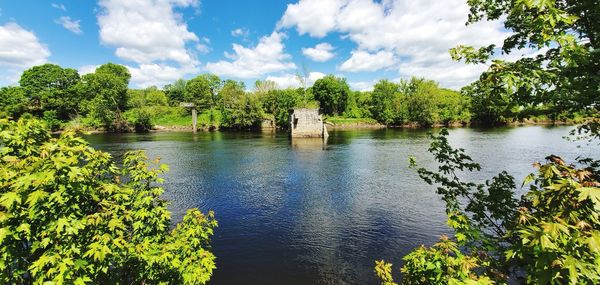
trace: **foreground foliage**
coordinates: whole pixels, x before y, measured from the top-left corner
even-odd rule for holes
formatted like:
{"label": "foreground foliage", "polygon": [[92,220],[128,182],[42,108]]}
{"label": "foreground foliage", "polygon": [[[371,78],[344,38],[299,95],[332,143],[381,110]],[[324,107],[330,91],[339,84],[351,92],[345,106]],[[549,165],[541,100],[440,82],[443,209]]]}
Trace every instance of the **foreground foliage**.
{"label": "foreground foliage", "polygon": [[163,181],[158,176],[167,170],[166,166],[150,163],[142,152],[129,152],[124,155],[122,166],[115,164],[109,154],[93,149],[82,139],[68,131],[57,138],[52,138],[42,122],[35,120],[22,120],[15,122],[0,120],[0,280],[2,284],[202,284],[209,280],[215,265],[215,257],[209,250],[209,242],[217,223],[212,212],[206,216],[196,209],[188,210],[181,223],[170,229],[171,218],[165,201],[159,199],[164,190],[156,185]]}
{"label": "foreground foliage", "polygon": [[[401,270],[404,274],[402,284],[507,284],[511,280],[529,284],[598,284],[600,280],[600,180],[599,162],[588,159],[578,161],[579,167],[566,163],[557,156],[549,156],[545,164],[536,163],[537,173],[528,176],[522,185],[529,185],[529,191],[519,200],[513,197],[516,188],[513,177],[504,172],[484,183],[466,182],[459,178],[462,171],[477,171],[481,168],[461,149],[453,149],[447,139],[447,131],[443,130],[439,136],[435,136],[429,151],[434,154],[439,166],[436,171],[418,168],[419,176],[428,183],[437,185],[437,192],[445,202],[449,225],[455,232],[455,242],[443,237],[441,242],[429,248],[420,247],[404,258],[405,264]],[[384,284],[392,284],[390,265],[382,261],[377,263],[376,271]]]}
{"label": "foreground foliage", "polygon": [[[598,113],[600,85],[600,2],[596,0],[469,0],[470,12],[468,24],[490,20],[503,20],[511,35],[505,39],[501,47],[493,45],[479,47],[459,46],[451,51],[453,58],[473,64],[486,63],[491,67],[481,75],[479,80],[464,89],[465,93],[472,97],[476,107],[473,111],[476,119],[492,123],[506,117],[517,116],[530,110],[535,109],[551,117],[556,118],[562,115],[571,115],[575,112],[585,111]],[[514,61],[504,60],[494,56],[501,53],[506,54],[529,54]]]}

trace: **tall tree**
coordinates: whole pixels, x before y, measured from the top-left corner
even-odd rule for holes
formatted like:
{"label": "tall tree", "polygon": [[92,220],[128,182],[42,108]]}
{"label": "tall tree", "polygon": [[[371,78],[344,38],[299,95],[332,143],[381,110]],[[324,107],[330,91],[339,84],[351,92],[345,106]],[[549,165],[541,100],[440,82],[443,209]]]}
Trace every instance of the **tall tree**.
{"label": "tall tree", "polygon": [[263,117],[263,110],[258,93],[253,93],[245,92],[245,87],[244,83],[226,79],[220,92],[220,97],[222,101],[222,105],[223,125],[233,128],[249,128],[257,126],[261,121]]}
{"label": "tall tree", "polygon": [[406,120],[406,112],[402,101],[404,96],[401,92],[401,85],[387,80],[381,80],[374,85],[374,89],[372,93],[372,102],[373,106],[371,111],[374,118],[380,122],[386,124],[402,123],[405,118]]}
{"label": "tall tree", "polygon": [[107,63],[97,68],[94,73],[84,75],[82,79],[82,86],[78,87],[84,98],[89,98],[90,102],[89,111],[92,116],[99,121],[102,126],[107,130],[112,131],[122,131],[127,129],[127,123],[121,113],[126,110],[128,98],[127,94],[130,75],[126,67],[111,63]]}
{"label": "tall tree", "polygon": [[346,109],[348,99],[350,91],[349,87],[345,79],[337,77],[333,75],[329,75],[317,80],[312,87],[312,92],[314,96],[314,99],[318,101],[324,113],[330,115],[341,115]]}
{"label": "tall tree", "polygon": [[57,65],[53,64],[43,64],[45,65],[36,66],[24,71],[20,79],[19,83],[25,92],[25,96],[30,99],[31,110],[41,116],[44,111],[56,111],[59,118],[65,120],[77,111],[77,102],[76,93],[74,87],[80,79],[79,75],[75,69],[67,68],[64,69]]}
{"label": "tall tree", "polygon": [[[486,109],[494,113],[507,113],[514,105],[523,106],[544,104],[551,114],[584,110],[598,111],[600,98],[600,38],[600,2],[596,0],[551,0],[545,1],[523,0],[469,0],[470,10],[468,25],[479,21],[504,19],[505,27],[511,34],[499,48],[494,45],[482,47],[458,46],[451,51],[453,58],[474,64],[487,63],[491,66],[481,75],[479,80],[464,90],[478,101],[484,102],[490,98],[505,108],[498,111]],[[511,54],[525,50],[530,54],[515,61],[495,59],[494,55],[500,52]]]}
{"label": "tall tree", "polygon": [[172,106],[176,106],[183,102],[184,100],[186,85],[186,80],[182,79],[177,79],[174,83],[166,85],[165,85],[163,89],[169,99],[169,104]]}
{"label": "tall tree", "polygon": [[188,81],[186,87],[184,95],[184,99],[189,102],[194,103],[198,108],[205,109],[212,109],[218,105],[219,97],[219,93],[222,87],[223,83],[219,77],[215,75],[211,74],[202,74],[195,78]]}
{"label": "tall tree", "polygon": [[254,89],[258,96],[264,96],[270,91],[279,89],[279,88],[276,82],[269,80],[262,80],[264,81],[257,80],[255,83]]}

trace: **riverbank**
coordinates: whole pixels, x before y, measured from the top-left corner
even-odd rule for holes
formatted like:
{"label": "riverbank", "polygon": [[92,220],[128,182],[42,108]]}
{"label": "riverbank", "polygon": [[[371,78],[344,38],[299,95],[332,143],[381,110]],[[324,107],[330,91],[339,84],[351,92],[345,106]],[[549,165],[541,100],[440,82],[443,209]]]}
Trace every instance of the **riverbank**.
{"label": "riverbank", "polygon": [[[409,123],[401,125],[386,125],[378,123],[376,120],[369,118],[353,118],[332,117],[324,119],[328,130],[380,129],[388,128],[401,129],[417,129],[436,128],[449,127],[453,128],[470,127],[483,127],[483,125],[475,123],[468,123],[458,122],[447,124],[436,124],[429,126],[424,126],[417,123]],[[499,127],[533,126],[537,125],[544,126],[556,126],[575,125],[583,123],[585,119],[569,120],[559,120],[535,119],[527,119],[502,123],[491,127]],[[172,120],[171,124],[156,124],[147,132],[192,132],[191,117],[189,124],[183,120],[177,120],[174,124]],[[107,133],[103,129],[95,128],[90,128],[79,125],[75,128],[70,128],[76,131],[94,134],[97,133]],[[198,132],[220,131],[220,128],[214,126],[198,125]],[[62,133],[65,130],[54,132],[56,134]],[[230,131],[236,131],[234,128]],[[131,132],[135,132],[132,128]]]}
{"label": "riverbank", "polygon": [[[368,118],[352,118],[333,117],[324,119],[329,129],[369,129],[392,128],[409,129],[432,128],[436,128],[449,127],[453,128],[468,127],[482,127],[486,126],[475,122],[453,122],[446,124],[437,123],[429,126],[425,126],[416,122],[412,122],[400,125],[385,125],[377,122],[376,120]],[[534,118],[528,119],[504,122],[490,127],[522,126],[533,126],[537,125],[544,126],[552,126],[577,125],[583,123],[587,119],[580,118],[572,120],[551,120],[544,118]]]}

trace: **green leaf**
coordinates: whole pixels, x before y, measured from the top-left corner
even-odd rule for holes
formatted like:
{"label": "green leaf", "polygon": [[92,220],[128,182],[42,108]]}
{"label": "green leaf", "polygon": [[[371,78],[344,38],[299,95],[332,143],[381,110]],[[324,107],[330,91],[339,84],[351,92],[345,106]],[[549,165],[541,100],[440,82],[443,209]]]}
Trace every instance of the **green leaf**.
{"label": "green leaf", "polygon": [[590,251],[598,253],[600,253],[600,231],[594,230],[596,231],[592,231],[591,235],[587,240],[588,247],[590,248]]}
{"label": "green leaf", "polygon": [[21,203],[21,198],[19,194],[15,192],[7,192],[0,197],[0,205],[1,205],[8,209],[12,209],[12,207]]}
{"label": "green leaf", "polygon": [[557,247],[549,238],[548,236],[544,235],[543,234],[540,238],[540,244],[543,250],[544,249],[556,249]]}
{"label": "green leaf", "polygon": [[596,187],[582,187],[577,189],[579,192],[578,200],[581,201],[585,201],[583,200],[589,199],[595,204],[600,204],[600,188]]}

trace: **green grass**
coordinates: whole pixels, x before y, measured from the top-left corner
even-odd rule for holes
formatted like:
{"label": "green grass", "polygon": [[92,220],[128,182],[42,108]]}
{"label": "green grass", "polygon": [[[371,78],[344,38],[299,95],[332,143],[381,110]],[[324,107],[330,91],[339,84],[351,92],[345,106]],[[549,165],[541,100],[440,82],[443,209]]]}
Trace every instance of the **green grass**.
{"label": "green grass", "polygon": [[191,126],[192,122],[192,118],[191,115],[186,115],[184,116],[165,116],[153,117],[151,122],[155,125],[164,126],[166,127],[171,126]]}
{"label": "green grass", "polygon": [[325,121],[336,125],[343,125],[362,124],[371,125],[378,124],[378,123],[375,119],[369,118],[348,118],[340,116],[330,116],[332,117],[327,117],[326,116]]}
{"label": "green grass", "polygon": [[150,106],[137,109],[128,110],[125,115],[131,122],[134,117],[134,114],[140,111],[145,112],[148,114],[153,125],[168,127],[178,127],[191,126],[192,122],[191,114],[186,109],[181,107],[161,106]]}

